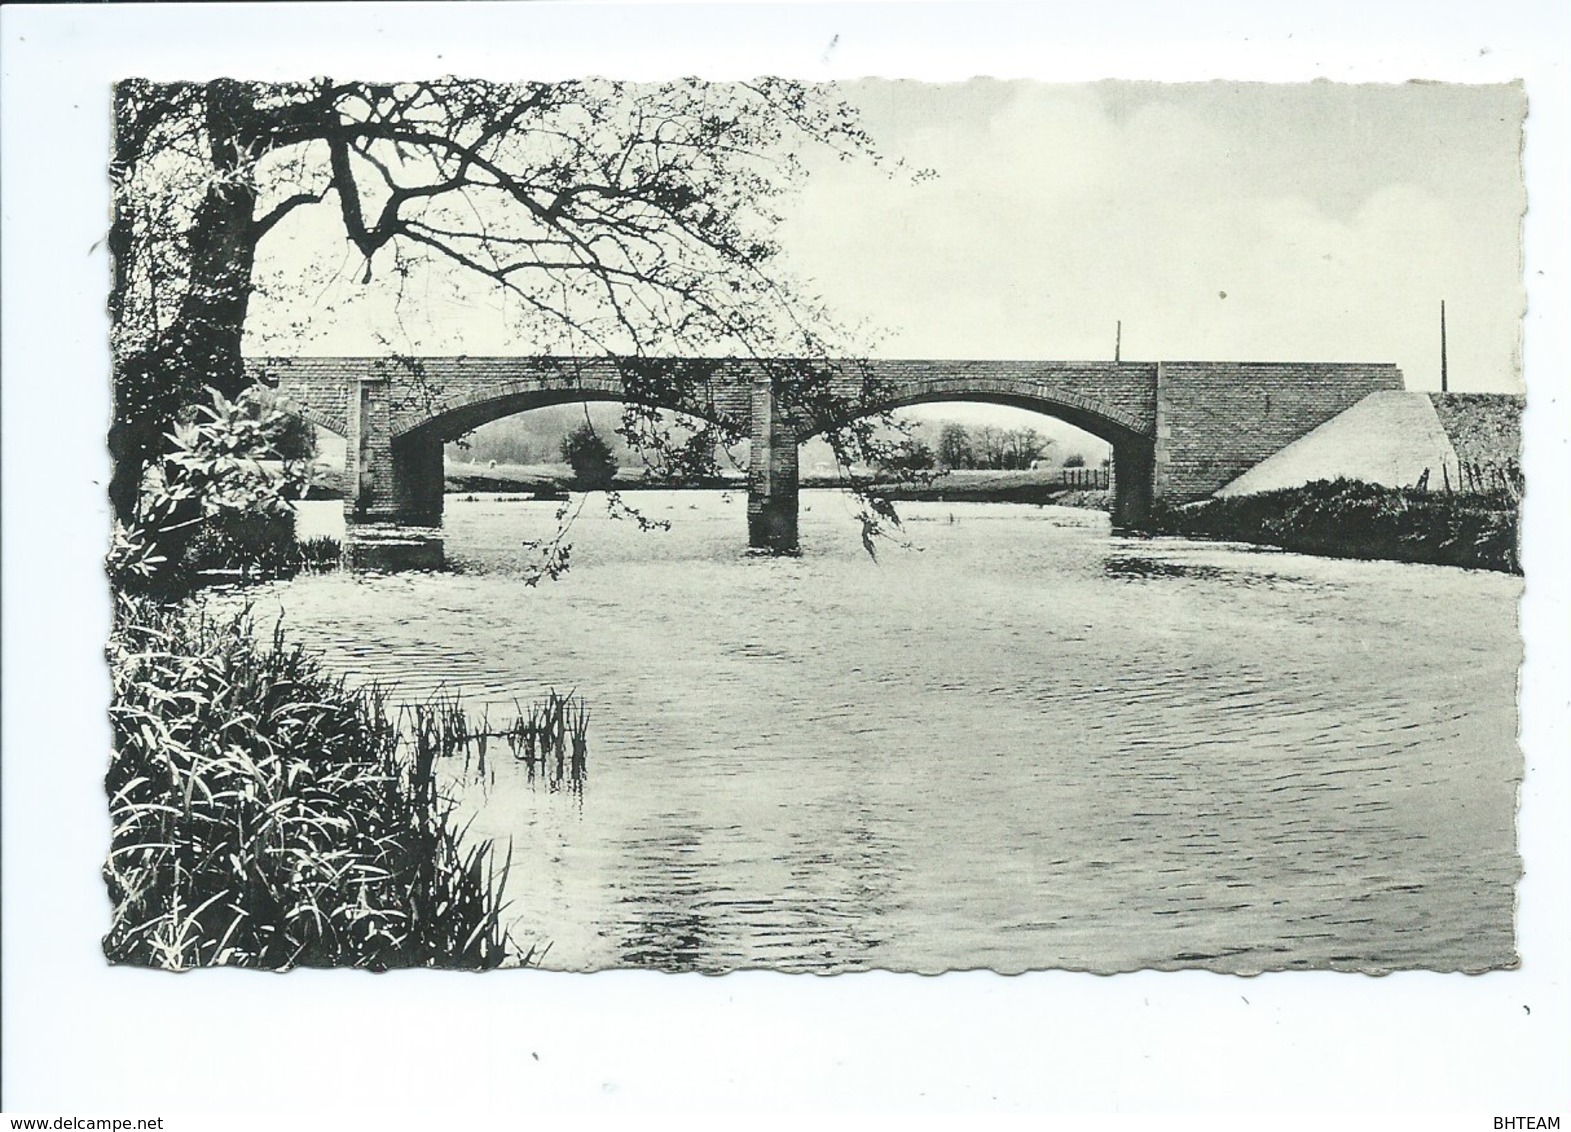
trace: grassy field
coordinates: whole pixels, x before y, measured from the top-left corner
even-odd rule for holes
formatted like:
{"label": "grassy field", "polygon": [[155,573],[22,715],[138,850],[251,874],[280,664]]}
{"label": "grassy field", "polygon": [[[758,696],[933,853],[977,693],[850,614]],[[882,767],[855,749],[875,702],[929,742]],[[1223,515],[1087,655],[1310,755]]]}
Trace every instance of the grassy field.
{"label": "grassy field", "polygon": [[1104,509],[1110,508],[1109,493],[1105,490],[1072,487],[1063,485],[1060,468],[1016,471],[956,470],[939,475],[927,484],[903,484],[890,487],[887,492],[891,499],[951,502],[1002,502],[1047,505],[1051,504]]}

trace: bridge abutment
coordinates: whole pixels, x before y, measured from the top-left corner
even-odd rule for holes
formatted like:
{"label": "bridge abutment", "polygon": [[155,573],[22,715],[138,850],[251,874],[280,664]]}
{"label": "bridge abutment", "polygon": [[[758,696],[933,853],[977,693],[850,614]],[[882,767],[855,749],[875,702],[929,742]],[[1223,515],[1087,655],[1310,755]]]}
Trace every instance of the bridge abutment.
{"label": "bridge abutment", "polygon": [[775,380],[765,372],[753,376],[751,397],[750,461],[748,483],[749,548],[781,554],[795,554],[799,550],[798,527],[799,488],[798,433],[794,423],[781,414]]}

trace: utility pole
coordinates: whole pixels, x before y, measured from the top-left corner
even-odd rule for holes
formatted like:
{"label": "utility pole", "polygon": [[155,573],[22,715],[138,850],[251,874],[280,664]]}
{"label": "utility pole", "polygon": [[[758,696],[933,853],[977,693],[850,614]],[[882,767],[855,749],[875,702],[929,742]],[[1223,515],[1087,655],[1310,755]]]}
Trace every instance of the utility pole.
{"label": "utility pole", "polygon": [[1115,363],[1121,362],[1121,319],[1116,322],[1115,341]]}
{"label": "utility pole", "polygon": [[1441,299],[1440,308],[1440,368],[1441,392],[1448,392],[1448,373],[1446,327],[1445,301]]}

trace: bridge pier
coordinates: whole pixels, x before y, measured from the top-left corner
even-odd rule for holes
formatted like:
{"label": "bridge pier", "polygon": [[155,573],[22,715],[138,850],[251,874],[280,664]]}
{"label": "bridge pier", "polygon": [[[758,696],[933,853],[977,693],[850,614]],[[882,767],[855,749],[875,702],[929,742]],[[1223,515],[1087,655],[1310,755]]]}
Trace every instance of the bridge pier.
{"label": "bridge pier", "polygon": [[749,547],[778,554],[795,554],[799,552],[798,527],[799,486],[798,433],[794,423],[781,413],[774,379],[768,373],[756,373],[752,379],[751,402],[750,461],[748,483],[748,513]]}
{"label": "bridge pier", "polygon": [[1126,529],[1139,526],[1150,516],[1155,492],[1155,459],[1154,446],[1147,441],[1131,439],[1114,445],[1112,468],[1112,521],[1115,528]]}
{"label": "bridge pier", "polygon": [[352,568],[390,571],[441,568],[444,559],[440,529],[443,506],[443,446],[437,433],[419,433],[393,440],[390,382],[382,375],[353,378],[348,388],[344,510],[346,527],[344,560]]}

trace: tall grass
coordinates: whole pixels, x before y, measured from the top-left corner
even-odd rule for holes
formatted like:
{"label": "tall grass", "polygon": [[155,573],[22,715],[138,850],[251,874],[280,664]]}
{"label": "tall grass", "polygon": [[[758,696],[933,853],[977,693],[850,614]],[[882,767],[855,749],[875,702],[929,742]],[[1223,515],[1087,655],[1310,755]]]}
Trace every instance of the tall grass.
{"label": "tall grass", "polygon": [[496,867],[490,843],[467,845],[437,789],[434,761],[440,748],[416,742],[406,757],[398,724],[380,690],[350,690],[275,630],[270,643],[257,644],[246,615],[221,620],[122,594],[108,651],[114,684],[111,711],[115,749],[106,783],[113,825],[112,847],[104,872],[115,914],[103,948],[112,961],[176,969],[213,965],[491,968],[515,954],[500,921],[506,866]]}
{"label": "tall grass", "polygon": [[534,783],[539,775],[551,790],[567,789],[582,794],[587,764],[588,707],[573,693],[562,695],[550,689],[545,700],[525,707],[515,700],[515,719],[499,728],[493,728],[486,710],[475,723],[456,695],[440,692],[424,703],[407,705],[400,710],[418,764],[424,764],[463,754],[465,772],[474,771],[482,780],[494,780],[495,761],[489,758],[491,740],[502,740],[515,762],[525,765],[529,782]]}

